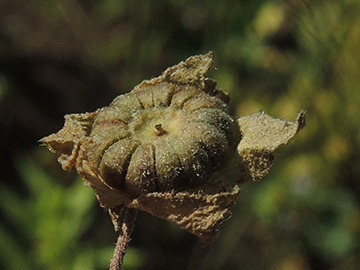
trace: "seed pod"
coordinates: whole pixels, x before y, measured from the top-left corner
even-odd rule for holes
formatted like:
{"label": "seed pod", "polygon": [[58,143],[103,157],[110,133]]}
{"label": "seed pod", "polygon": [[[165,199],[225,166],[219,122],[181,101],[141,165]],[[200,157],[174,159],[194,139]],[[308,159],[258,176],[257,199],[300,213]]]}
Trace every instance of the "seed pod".
{"label": "seed pod", "polygon": [[296,122],[289,122],[272,118],[261,112],[239,118],[235,121],[228,110],[229,94],[216,88],[216,81],[204,77],[212,64],[212,52],[205,55],[194,56],[168,69],[160,76],[139,84],[130,93],[119,96],[108,106],[91,113],[65,115],[65,126],[58,132],[42,139],[41,142],[49,146],[50,150],[60,154],[59,161],[65,171],[75,167],[86,183],[93,188],[102,207],[108,209],[117,230],[120,211],[123,207],[140,209],[159,217],[175,222],[178,226],[198,236],[205,242],[212,241],[222,225],[231,215],[231,210],[240,191],[239,184],[265,176],[273,162],[276,148],[286,143],[300,130],[305,126],[305,113],[301,111]]}
{"label": "seed pod", "polygon": [[91,142],[91,150],[97,157],[88,156],[88,160],[93,160],[92,164],[107,185],[112,188],[124,191],[132,197],[152,191],[184,190],[202,185],[210,177],[214,170],[224,164],[234,150],[240,139],[237,125],[233,118],[227,113],[228,109],[226,104],[218,98],[205,93],[199,85],[177,85],[170,83],[163,82],[159,84],[142,83],[131,92],[114,100],[109,107],[103,108],[95,118],[89,138]]}
{"label": "seed pod", "polygon": [[235,120],[229,115],[228,103],[222,97],[227,96],[217,89],[215,81],[205,79],[204,74],[212,64],[212,54],[193,57],[182,63],[165,71],[163,75],[149,81],[144,81],[133,89],[130,93],[119,96],[108,106],[97,111],[93,119],[88,123],[89,129],[86,134],[79,139],[79,156],[77,164],[87,161],[103,183],[111,189],[119,190],[130,198],[135,198],[142,194],[156,191],[161,192],[186,190],[202,186],[206,183],[214,172],[226,163],[240,141],[240,135],[239,128]]}

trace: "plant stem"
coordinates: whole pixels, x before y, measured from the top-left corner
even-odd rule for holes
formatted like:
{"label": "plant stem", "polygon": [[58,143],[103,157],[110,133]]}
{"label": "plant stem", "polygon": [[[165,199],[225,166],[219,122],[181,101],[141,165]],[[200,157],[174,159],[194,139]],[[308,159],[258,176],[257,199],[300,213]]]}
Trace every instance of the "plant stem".
{"label": "plant stem", "polygon": [[131,240],[130,237],[133,230],[138,211],[137,209],[133,209],[127,208],[121,225],[121,229],[119,235],[114,252],[114,254],[110,264],[109,270],[121,270],[124,258],[128,244]]}

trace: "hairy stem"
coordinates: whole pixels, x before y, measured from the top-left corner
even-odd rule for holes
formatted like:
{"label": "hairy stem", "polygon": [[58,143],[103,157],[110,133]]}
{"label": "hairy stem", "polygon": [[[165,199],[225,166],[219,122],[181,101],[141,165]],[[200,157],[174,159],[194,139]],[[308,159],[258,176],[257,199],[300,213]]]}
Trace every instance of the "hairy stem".
{"label": "hairy stem", "polygon": [[121,228],[119,235],[114,252],[114,254],[110,264],[109,270],[121,270],[124,258],[128,244],[131,240],[130,237],[133,230],[138,211],[139,210],[135,209],[127,208],[122,221]]}

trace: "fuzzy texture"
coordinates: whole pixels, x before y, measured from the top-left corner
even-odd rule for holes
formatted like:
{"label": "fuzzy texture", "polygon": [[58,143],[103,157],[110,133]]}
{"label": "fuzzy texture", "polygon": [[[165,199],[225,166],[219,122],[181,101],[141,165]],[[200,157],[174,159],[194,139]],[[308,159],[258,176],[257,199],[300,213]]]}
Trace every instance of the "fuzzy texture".
{"label": "fuzzy texture", "polygon": [[251,180],[256,180],[266,175],[273,162],[276,148],[288,142],[305,124],[304,112],[300,113],[296,122],[290,122],[272,118],[261,112],[235,119],[229,114],[228,104],[229,98],[227,93],[216,88],[216,82],[204,76],[213,64],[211,52],[204,55],[194,56],[168,69],[160,76],[148,81],[143,81],[129,93],[118,97],[108,106],[91,113],[65,115],[64,129],[41,140],[52,151],[60,154],[59,161],[65,170],[75,167],[86,183],[93,188],[102,207],[108,209],[114,222],[115,228],[119,228],[119,210],[123,207],[139,209],[176,223],[180,227],[197,235],[203,242],[210,242],[215,238],[221,226],[231,215],[231,210],[240,191],[239,184]]}

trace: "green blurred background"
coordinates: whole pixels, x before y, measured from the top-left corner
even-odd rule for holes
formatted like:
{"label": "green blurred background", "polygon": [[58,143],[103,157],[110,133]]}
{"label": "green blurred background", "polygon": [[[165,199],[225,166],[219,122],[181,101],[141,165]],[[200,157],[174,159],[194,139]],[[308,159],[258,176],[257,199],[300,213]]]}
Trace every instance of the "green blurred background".
{"label": "green blurred background", "polygon": [[76,172],[66,173],[61,169],[56,156],[38,144],[37,140],[62,128],[64,114],[91,111],[106,105],[117,95],[129,91],[141,81],[158,75],[166,68],[192,55],[214,51],[215,65],[208,75],[217,80],[218,86],[230,92],[235,115],[246,115],[261,109],[273,116],[293,121],[301,108],[308,111],[308,126],[287,146],[278,150],[275,164],[263,181],[244,185],[232,218],[212,245],[205,246],[194,236],[165,221],[143,213],[139,215],[123,269],[281,269],[286,270],[309,269],[359,269],[360,261],[360,51],[360,0],[330,1],[291,0],[285,1],[197,1],[177,0],[161,1],[77,0],[1,0],[0,5],[0,221],[0,269],[107,269],[117,237],[107,213],[98,206],[93,191],[85,187]]}

